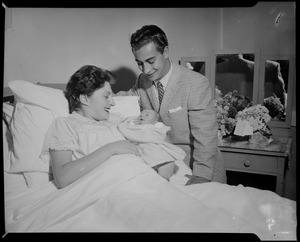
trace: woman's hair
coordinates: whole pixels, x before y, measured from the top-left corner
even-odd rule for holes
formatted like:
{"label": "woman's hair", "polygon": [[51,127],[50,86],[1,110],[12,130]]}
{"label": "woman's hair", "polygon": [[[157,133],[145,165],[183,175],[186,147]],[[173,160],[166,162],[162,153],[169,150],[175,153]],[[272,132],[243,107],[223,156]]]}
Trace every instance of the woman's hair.
{"label": "woman's hair", "polygon": [[135,51],[139,49],[145,45],[151,42],[152,42],[157,45],[156,46],[158,51],[162,54],[166,46],[168,46],[168,41],[166,35],[162,29],[155,25],[146,25],[131,35],[130,43],[133,50]]}
{"label": "woman's hair", "polygon": [[69,107],[69,113],[71,113],[76,109],[80,108],[81,104],[78,97],[82,94],[90,96],[98,89],[103,87],[106,82],[110,82],[114,81],[116,77],[115,74],[107,70],[102,69],[98,67],[90,65],[84,65],[71,76],[69,81],[64,92],[64,94],[68,101]]}

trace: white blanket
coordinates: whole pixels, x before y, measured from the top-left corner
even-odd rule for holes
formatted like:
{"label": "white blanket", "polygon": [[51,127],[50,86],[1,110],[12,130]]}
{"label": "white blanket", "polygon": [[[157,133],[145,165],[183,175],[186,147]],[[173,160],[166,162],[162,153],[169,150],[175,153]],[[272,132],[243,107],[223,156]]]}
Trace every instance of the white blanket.
{"label": "white blanket", "polygon": [[112,157],[94,170],[68,186],[59,190],[51,183],[24,194],[18,194],[7,198],[5,202],[6,208],[6,232],[67,232],[84,232],[88,231],[101,232],[119,232],[123,231],[134,232],[211,232],[254,233],[262,239],[296,239],[296,214],[295,202],[281,197],[273,192],[239,186],[232,186],[212,182],[187,186],[173,185],[161,177],[140,158],[133,155],[118,155]]}
{"label": "white blanket", "polygon": [[138,148],[142,158],[144,159],[144,161],[152,167],[169,161],[181,160],[183,163],[183,160],[186,155],[184,151],[179,147],[170,143],[167,137],[167,133],[171,128],[160,122],[154,125],[152,124],[146,124],[134,125],[130,122],[138,117],[129,117],[117,125],[119,130],[125,138],[138,144]]}

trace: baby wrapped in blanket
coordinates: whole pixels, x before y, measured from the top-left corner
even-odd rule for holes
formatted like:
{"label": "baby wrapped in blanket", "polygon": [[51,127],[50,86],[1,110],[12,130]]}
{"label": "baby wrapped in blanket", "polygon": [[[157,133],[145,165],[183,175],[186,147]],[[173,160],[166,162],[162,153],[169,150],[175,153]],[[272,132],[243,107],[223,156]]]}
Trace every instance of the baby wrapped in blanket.
{"label": "baby wrapped in blanket", "polygon": [[156,111],[148,109],[144,109],[141,113],[139,117],[131,117],[127,118],[117,125],[123,136],[131,141],[138,143],[138,148],[142,158],[144,159],[144,161],[157,171],[160,175],[168,180],[173,174],[175,170],[175,160],[183,160],[186,154],[181,148],[170,143],[168,139],[167,133],[171,128],[159,121],[159,115]]}

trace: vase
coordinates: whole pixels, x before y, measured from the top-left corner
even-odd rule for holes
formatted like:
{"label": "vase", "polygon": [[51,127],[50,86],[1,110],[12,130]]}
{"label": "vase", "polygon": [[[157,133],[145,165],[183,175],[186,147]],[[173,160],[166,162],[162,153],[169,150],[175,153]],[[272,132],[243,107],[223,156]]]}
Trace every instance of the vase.
{"label": "vase", "polygon": [[255,132],[250,139],[249,142],[253,144],[265,143],[266,144],[272,141],[273,140],[269,138],[264,136],[259,132]]}
{"label": "vase", "polygon": [[249,141],[251,137],[251,135],[240,136],[238,135],[232,135],[231,138],[233,141]]}

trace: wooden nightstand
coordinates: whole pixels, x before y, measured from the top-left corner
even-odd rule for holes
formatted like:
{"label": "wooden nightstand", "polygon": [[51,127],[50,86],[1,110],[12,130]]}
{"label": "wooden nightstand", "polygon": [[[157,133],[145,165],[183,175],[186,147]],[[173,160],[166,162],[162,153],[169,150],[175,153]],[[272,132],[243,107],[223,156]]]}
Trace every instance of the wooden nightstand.
{"label": "wooden nightstand", "polygon": [[276,193],[281,196],[284,196],[284,191],[285,171],[288,165],[289,157],[291,147],[292,137],[277,137],[273,135],[270,140],[266,142],[264,141],[257,143],[252,143],[248,141],[233,141],[231,137],[223,139],[219,143],[219,147],[221,151],[226,164],[226,168],[228,171],[232,171],[256,174],[269,175],[276,177]]}

